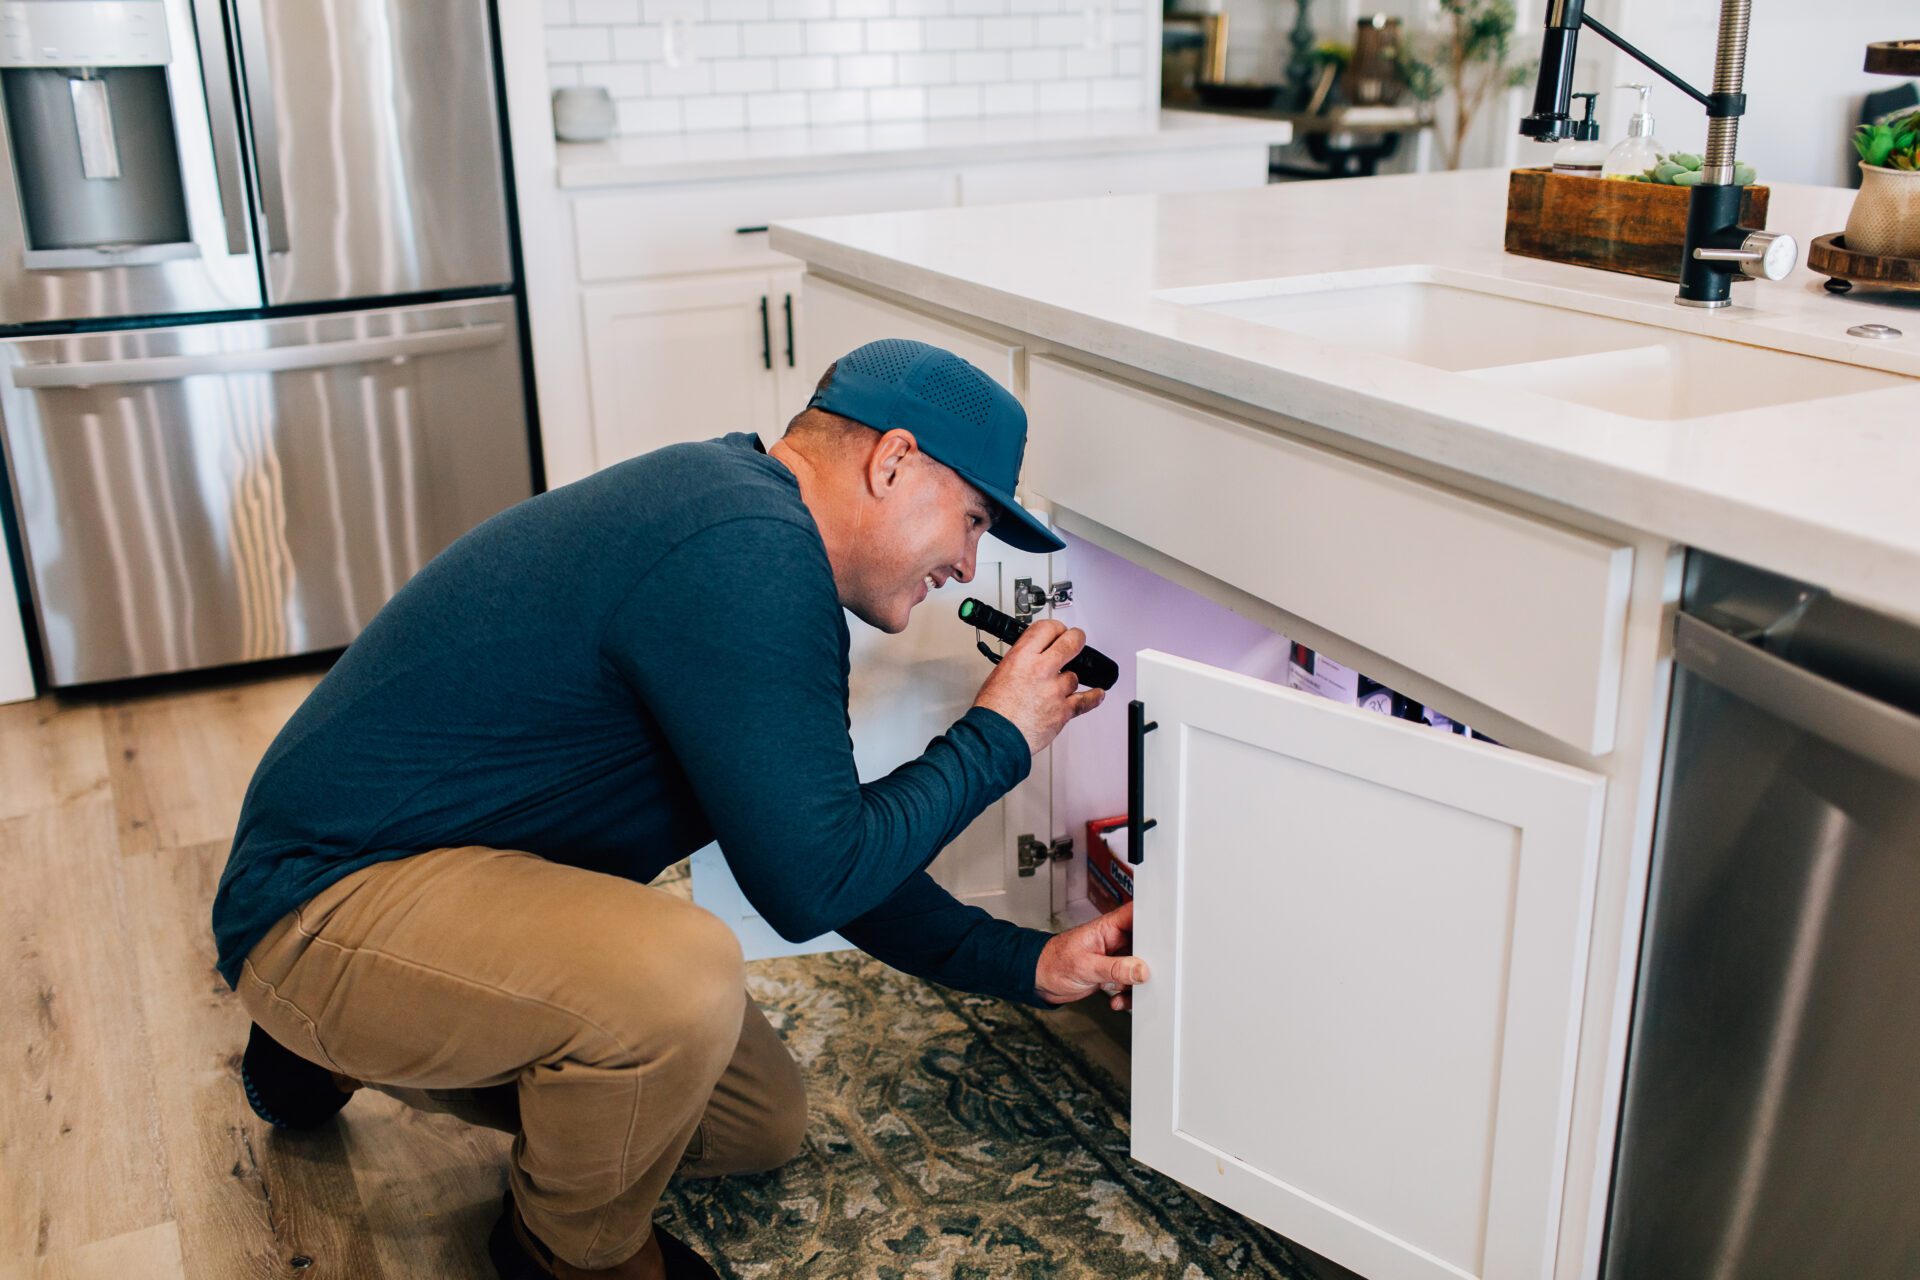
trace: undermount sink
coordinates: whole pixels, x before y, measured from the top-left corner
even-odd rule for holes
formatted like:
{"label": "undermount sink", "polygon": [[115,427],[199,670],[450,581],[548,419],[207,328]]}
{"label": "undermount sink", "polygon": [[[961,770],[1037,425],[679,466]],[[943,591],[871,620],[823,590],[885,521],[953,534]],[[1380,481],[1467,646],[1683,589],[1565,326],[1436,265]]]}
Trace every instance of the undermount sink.
{"label": "undermount sink", "polygon": [[1159,299],[1284,330],[1314,340],[1469,376],[1477,380],[1641,419],[1678,420],[1920,384],[1901,375],[1502,296],[1422,273],[1418,275],[1368,272],[1168,290],[1155,295]]}

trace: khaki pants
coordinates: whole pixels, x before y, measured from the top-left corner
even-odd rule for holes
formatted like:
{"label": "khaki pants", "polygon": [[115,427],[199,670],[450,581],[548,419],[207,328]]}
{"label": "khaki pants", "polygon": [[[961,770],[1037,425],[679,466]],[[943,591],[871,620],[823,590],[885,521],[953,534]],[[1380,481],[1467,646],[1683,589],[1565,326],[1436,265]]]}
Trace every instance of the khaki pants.
{"label": "khaki pants", "polygon": [[657,889],[515,852],[472,847],[439,850],[365,868],[323,891],[279,923],[249,954],[238,986],[251,1018],[283,1045],[327,1069],[364,1081],[409,1103],[515,1132],[508,1179],[528,1228],[563,1260],[583,1268],[606,1268],[635,1254],[647,1239],[656,1202],[670,1174],[712,1175],[777,1168],[798,1151],[807,1111],[799,1070],[745,990],[741,952],[731,932],[710,913]]}

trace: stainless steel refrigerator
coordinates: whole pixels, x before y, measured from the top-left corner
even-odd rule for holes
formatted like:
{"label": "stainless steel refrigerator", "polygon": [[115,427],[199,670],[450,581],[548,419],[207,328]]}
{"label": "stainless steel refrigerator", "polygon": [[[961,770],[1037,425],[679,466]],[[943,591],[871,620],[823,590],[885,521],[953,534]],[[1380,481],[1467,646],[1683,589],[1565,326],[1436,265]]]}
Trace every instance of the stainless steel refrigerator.
{"label": "stainless steel refrigerator", "polygon": [[232,663],[343,646],[418,567],[467,528],[532,492],[532,456],[503,159],[492,13],[485,0],[9,0],[0,5],[0,144],[11,189],[0,193],[0,416],[20,538],[48,680],[67,685]]}

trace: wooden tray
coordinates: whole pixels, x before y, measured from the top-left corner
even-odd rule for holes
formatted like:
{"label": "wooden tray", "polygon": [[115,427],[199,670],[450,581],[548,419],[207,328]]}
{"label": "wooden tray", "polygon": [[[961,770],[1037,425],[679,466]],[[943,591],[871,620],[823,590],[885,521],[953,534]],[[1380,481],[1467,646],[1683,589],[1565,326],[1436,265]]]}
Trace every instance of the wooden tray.
{"label": "wooden tray", "polygon": [[1809,247],[1807,261],[1809,269],[1830,277],[1826,284],[1828,291],[1846,293],[1855,284],[1898,290],[1920,290],[1920,258],[1900,257],[1862,253],[1847,249],[1842,233],[1830,233],[1816,238]]}
{"label": "wooden tray", "polygon": [[[1547,168],[1515,169],[1510,177],[1505,238],[1507,252],[1678,283],[1691,188],[1554,174]],[[1765,228],[1770,190],[1757,184],[1744,189],[1739,220],[1744,227]]]}

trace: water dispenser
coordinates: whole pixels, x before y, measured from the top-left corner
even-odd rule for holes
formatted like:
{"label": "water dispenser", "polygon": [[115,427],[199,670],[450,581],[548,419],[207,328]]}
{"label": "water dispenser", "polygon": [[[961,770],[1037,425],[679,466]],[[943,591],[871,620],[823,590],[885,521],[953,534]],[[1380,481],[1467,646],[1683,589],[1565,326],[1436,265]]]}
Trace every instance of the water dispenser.
{"label": "water dispenser", "polygon": [[5,0],[0,5],[0,81],[25,233],[27,267],[70,267],[74,251],[91,254],[145,249],[141,257],[194,256],[168,79],[172,57],[164,0]]}

